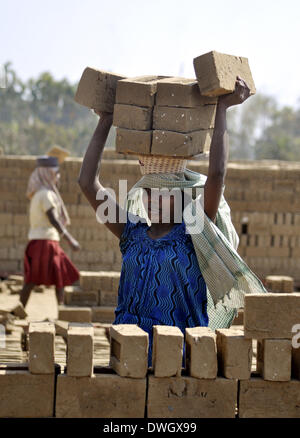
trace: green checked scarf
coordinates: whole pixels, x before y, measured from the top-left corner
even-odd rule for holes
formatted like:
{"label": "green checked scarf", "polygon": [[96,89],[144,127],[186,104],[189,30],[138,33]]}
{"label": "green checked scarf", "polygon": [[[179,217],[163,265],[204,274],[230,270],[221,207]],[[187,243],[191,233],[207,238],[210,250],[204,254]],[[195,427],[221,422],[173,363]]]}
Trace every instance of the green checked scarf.
{"label": "green checked scarf", "polygon": [[268,293],[262,283],[242,259],[236,251],[239,243],[239,238],[231,220],[230,209],[223,195],[225,188],[224,184],[216,218],[216,224],[208,217],[202,208],[203,222],[200,226],[195,219],[197,204],[199,213],[199,201],[203,205],[203,196],[196,198],[199,194],[196,189],[204,186],[207,176],[187,169],[182,174],[146,174],[134,185],[127,195],[126,208],[129,212],[145,219],[149,225],[151,224],[142,200],[143,188],[169,188],[191,189],[192,198],[189,208],[185,208],[183,216],[187,231],[190,232],[200,269],[207,287],[207,308],[209,319],[209,327],[212,329],[229,327],[237,313],[237,309],[244,306],[244,295],[251,293]]}

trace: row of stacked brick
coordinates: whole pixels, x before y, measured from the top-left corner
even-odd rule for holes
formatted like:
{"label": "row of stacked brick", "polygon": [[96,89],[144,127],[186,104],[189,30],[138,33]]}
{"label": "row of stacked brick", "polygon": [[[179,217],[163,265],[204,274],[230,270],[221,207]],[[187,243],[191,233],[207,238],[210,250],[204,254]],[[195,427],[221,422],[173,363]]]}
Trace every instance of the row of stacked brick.
{"label": "row of stacked brick", "polygon": [[[265,295],[247,295],[245,302],[245,329],[241,326],[228,329],[218,329],[215,333],[208,328],[200,327],[186,329],[185,337],[186,345],[186,369],[182,369],[182,350],[184,339],[182,332],[177,327],[153,326],[153,369],[147,369],[148,334],[135,325],[113,325],[110,329],[110,366],[121,378],[134,378],[138,389],[141,380],[148,376],[147,417],[222,416],[234,416],[236,412],[236,403],[239,402],[239,417],[260,416],[283,416],[298,417],[300,366],[300,342],[293,344],[294,329],[300,317],[299,309],[300,293],[286,294],[276,293]],[[258,340],[257,374],[251,375],[252,343],[253,338]],[[61,403],[59,407],[66,416],[70,415]],[[257,399],[258,392],[265,394]],[[85,377],[92,378],[92,373]],[[239,388],[236,381],[240,381]],[[135,408],[137,413],[138,404]]]}
{"label": "row of stacked brick", "polygon": [[122,153],[145,154],[188,157],[208,152],[210,146],[216,111],[216,98],[201,96],[197,81],[181,78],[137,77],[118,82],[113,124],[117,127],[116,138],[116,151]]}
{"label": "row of stacked brick", "polygon": [[[115,315],[114,311],[118,303],[118,290],[120,278],[120,272],[108,271],[91,272],[87,271],[80,271],[80,286],[71,286],[65,287],[64,301],[64,305],[59,307],[59,319],[71,322],[97,322],[110,323],[114,321]],[[287,276],[272,275],[264,277],[265,286],[269,292],[278,293],[293,293],[295,290],[294,278]],[[243,324],[243,317],[244,309],[240,308],[237,317],[234,321],[235,326]]]}
{"label": "row of stacked brick", "polygon": [[146,154],[189,158],[208,153],[213,132],[216,109],[217,97],[234,91],[237,75],[242,76],[248,83],[252,94],[256,93],[255,88],[247,59],[220,53],[213,51],[193,59],[196,79],[159,76],[145,76],[129,78],[88,67],[84,71],[79,83],[75,98],[78,103],[99,111],[108,111],[114,114],[113,124],[117,127],[116,144],[116,151],[125,154]]}
{"label": "row of stacked brick", "polygon": [[[13,416],[11,407],[7,402],[8,392],[24,402],[23,394],[30,382],[32,391],[26,395],[27,407],[27,416],[53,416],[54,388],[56,384],[55,417],[134,417],[165,418],[184,417],[290,417],[299,418],[300,386],[300,293],[246,294],[244,327],[238,326],[214,331],[204,327],[187,328],[185,333],[186,351],[186,367],[182,369],[182,358],[184,335],[179,328],[159,325],[153,327],[153,347],[152,368],[147,368],[148,334],[134,324],[111,325],[110,330],[110,362],[108,367],[95,367],[93,363],[93,325],[88,323],[69,323],[63,327],[60,323],[31,323],[29,327],[29,359],[28,370],[14,370],[2,367],[0,371],[0,416]],[[65,333],[67,344],[67,362],[64,374],[59,374],[54,358],[54,338],[59,326]],[[252,339],[258,340],[257,371],[251,374],[252,348]],[[36,409],[38,395],[45,398]]]}
{"label": "row of stacked brick", "polygon": [[108,271],[100,271],[96,272],[80,271],[80,286],[69,286],[65,287],[64,296],[64,304],[59,306],[58,311],[58,319],[63,321],[89,323],[90,322],[96,322],[109,323],[113,322],[115,315],[114,311],[118,300],[118,289],[120,277],[120,272]]}
{"label": "row of stacked brick", "polygon": [[289,212],[271,212],[267,213],[259,212],[248,212],[232,212],[232,220],[240,236],[239,250],[241,255],[252,257],[280,257],[284,258],[293,257],[299,257],[299,253],[300,214],[297,212],[293,213]]}

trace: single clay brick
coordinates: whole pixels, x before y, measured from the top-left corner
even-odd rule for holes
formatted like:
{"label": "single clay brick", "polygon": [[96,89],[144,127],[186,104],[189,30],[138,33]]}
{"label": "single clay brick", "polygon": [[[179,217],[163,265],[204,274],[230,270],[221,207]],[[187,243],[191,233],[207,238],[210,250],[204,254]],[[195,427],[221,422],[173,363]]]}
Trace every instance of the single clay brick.
{"label": "single clay brick", "polygon": [[264,339],[257,342],[257,370],[264,380],[279,381],[287,381],[291,379],[291,364],[292,346],[290,340],[282,339]]}
{"label": "single clay brick", "polygon": [[295,324],[299,324],[300,318],[300,293],[294,293],[275,293],[253,294],[246,294],[245,298],[244,319],[245,337],[250,338],[262,339],[266,338],[273,339],[291,339],[293,335],[292,329]]}
{"label": "single clay brick", "polygon": [[58,319],[60,320],[72,322],[91,322],[91,308],[89,307],[77,307],[65,306],[62,305],[58,306]]}
{"label": "single clay brick", "polygon": [[68,328],[67,353],[67,372],[68,376],[93,376],[93,343],[94,329],[92,324],[76,323],[70,323]]}
{"label": "single clay brick", "polygon": [[145,107],[153,107],[155,103],[155,97],[157,89],[157,83],[160,79],[164,79],[164,76],[141,76],[137,77],[124,79],[118,82],[116,94],[116,103],[121,104],[133,105]]}
{"label": "single clay brick", "polygon": [[294,292],[294,279],[292,277],[286,276],[282,276],[283,290],[282,292],[285,293],[290,293]]}
{"label": "single clay brick", "polygon": [[140,379],[135,379],[118,376],[108,368],[105,373],[96,374],[92,377],[72,377],[65,375],[59,375],[57,379],[56,401],[55,416],[59,418],[144,418],[146,398],[146,378]]}
{"label": "single clay brick", "polygon": [[137,130],[152,130],[152,108],[133,106],[135,105],[115,104],[114,108],[113,123],[114,126],[121,128]]}
{"label": "single clay brick", "polygon": [[235,90],[236,77],[239,76],[246,82],[250,89],[250,94],[255,94],[256,91],[255,86],[249,66],[248,59],[243,57],[229,55],[220,53],[215,51],[211,51],[194,59],[193,63],[201,94],[208,96],[216,96],[231,93]]}
{"label": "single clay brick", "polygon": [[117,128],[116,131],[116,151],[120,153],[150,154],[152,137],[152,131],[142,131]]}
{"label": "single clay brick", "polygon": [[95,322],[111,323],[114,321],[115,317],[115,307],[103,306],[96,306],[92,308],[92,321]]}
{"label": "single clay brick", "polygon": [[216,105],[203,105],[196,108],[183,108],[155,106],[153,116],[153,129],[158,130],[175,131],[185,133],[194,131],[198,131],[202,129],[209,129],[214,127],[215,116],[216,112]]}
{"label": "single clay brick", "polygon": [[[14,281],[16,285],[20,285],[23,286],[24,280],[24,279],[23,275],[9,275],[8,280],[10,281]],[[23,217],[22,218],[22,222],[27,219],[26,218],[25,216]],[[16,216],[15,214],[14,219]],[[9,223],[11,223],[10,221]]]}
{"label": "single clay brick", "polygon": [[107,112],[113,113],[117,85],[118,81],[126,77],[119,75],[87,67],[84,71],[78,85],[77,91],[75,97],[76,102],[89,108]]}
{"label": "single clay brick", "polygon": [[217,362],[216,334],[212,330],[207,327],[195,327],[191,328],[186,328],[185,332],[186,334],[186,367],[190,376],[202,379],[215,379],[217,376],[218,367]]}
{"label": "single clay brick", "polygon": [[153,338],[152,361],[153,368],[155,377],[163,377],[180,376],[181,374],[183,350],[183,344],[184,336],[182,332],[178,327],[161,325],[153,325]]}
{"label": "single clay brick", "polygon": [[20,318],[23,319],[27,317],[27,314],[22,303],[20,301],[17,305],[12,308],[11,313]]}
{"label": "single clay brick", "polygon": [[53,417],[55,378],[54,374],[31,374],[26,367],[25,369],[11,369],[8,365],[8,369],[0,369],[0,418],[34,418]]}
{"label": "single clay brick", "polygon": [[55,324],[55,329],[56,335],[61,336],[66,340],[67,340],[67,333],[68,331],[69,323],[68,321],[64,321],[56,320],[54,324]]}
{"label": "single clay brick", "polygon": [[149,346],[148,333],[143,330],[135,324],[118,324],[110,326],[110,365],[119,375],[124,377],[141,378],[146,377],[148,365],[148,348]]}
{"label": "single clay brick", "polygon": [[300,381],[294,380],[286,382],[281,382],[267,381],[257,377],[247,380],[240,381],[239,394],[239,418],[300,418],[299,408],[300,404]]}
{"label": "single clay brick", "polygon": [[80,284],[81,288],[85,291],[104,289],[105,290],[111,290],[114,281],[119,280],[120,276],[120,272],[106,271],[99,271],[95,272],[89,271],[80,271]]}
{"label": "single clay brick", "polygon": [[147,418],[234,418],[237,404],[237,380],[231,380],[222,378],[210,379],[199,379],[187,376],[177,377],[161,377],[157,378],[151,375],[148,378]]}
{"label": "single clay brick", "polygon": [[153,135],[151,151],[151,154],[156,155],[180,157],[191,157],[199,154],[208,152],[210,147],[213,130],[202,130],[184,134],[171,131],[154,130]]}
{"label": "single clay brick", "polygon": [[54,373],[54,347],[55,331],[55,327],[53,323],[45,322],[31,322],[29,326],[29,371],[33,374],[50,374]]}
{"label": "single clay brick", "polygon": [[84,306],[97,306],[99,303],[99,292],[95,291],[77,291],[65,290],[64,293],[64,302],[66,305],[70,305],[77,306],[75,305]]}
{"label": "single clay brick", "polygon": [[216,329],[217,339],[217,350],[219,370],[224,377],[231,379],[237,379],[241,380],[250,378],[251,373],[252,355],[252,340],[244,337],[243,331],[235,328],[231,329]]}
{"label": "single clay brick", "polygon": [[101,290],[100,293],[100,305],[103,306],[117,306],[118,300],[118,293],[117,291],[113,291],[109,292],[110,291],[105,291]]}
{"label": "single clay brick", "polygon": [[292,293],[294,290],[294,278],[287,276],[271,275],[266,277],[266,287],[269,291],[273,292],[286,293]]}
{"label": "single clay brick", "polygon": [[265,279],[266,288],[270,291],[273,292],[277,292],[281,293],[283,292],[282,287],[282,280],[281,276],[275,276],[271,275],[273,276],[267,276]]}
{"label": "single clay brick", "polygon": [[217,104],[217,98],[213,97],[201,96],[199,88],[198,83],[196,79],[192,79],[173,77],[160,80],[157,84],[156,105],[162,106],[179,107],[183,107],[188,108],[200,106],[208,104]]}

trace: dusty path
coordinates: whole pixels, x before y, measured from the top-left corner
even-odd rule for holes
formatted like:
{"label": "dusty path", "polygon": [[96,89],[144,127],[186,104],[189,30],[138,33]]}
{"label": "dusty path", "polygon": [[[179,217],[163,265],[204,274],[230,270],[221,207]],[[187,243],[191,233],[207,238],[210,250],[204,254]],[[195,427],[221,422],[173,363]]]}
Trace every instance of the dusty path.
{"label": "dusty path", "polygon": [[[43,320],[47,318],[56,319],[58,314],[57,305],[54,288],[47,288],[44,292],[40,293],[36,292],[32,292],[26,307],[26,311],[28,315],[28,321],[39,320]],[[13,295],[5,293],[0,293],[0,305],[9,306],[15,304],[19,301],[19,295]]]}

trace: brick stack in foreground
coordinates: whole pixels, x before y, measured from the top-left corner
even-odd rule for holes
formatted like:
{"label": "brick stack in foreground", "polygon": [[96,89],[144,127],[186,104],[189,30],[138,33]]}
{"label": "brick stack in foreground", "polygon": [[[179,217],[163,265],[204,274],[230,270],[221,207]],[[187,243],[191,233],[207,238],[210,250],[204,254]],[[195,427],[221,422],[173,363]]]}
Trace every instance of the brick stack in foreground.
{"label": "brick stack in foreground", "polygon": [[[300,342],[295,342],[293,328],[300,315],[300,293],[247,295],[245,301],[245,326],[233,326],[229,329],[219,329],[214,332],[204,327],[189,328],[183,333],[175,327],[154,326],[155,346],[153,353],[153,367],[147,369],[148,334],[134,324],[113,325],[110,334],[110,366],[95,366],[92,346],[95,338],[91,324],[79,323],[65,327],[68,353],[65,371],[60,373],[54,362],[53,351],[54,326],[50,323],[31,323],[29,330],[29,370],[23,365],[0,365],[0,416],[15,417],[52,416],[69,418],[84,417],[112,418],[116,417],[181,418],[241,417],[300,418],[299,407],[300,401],[299,354],[293,355],[291,350],[300,351]],[[251,372],[253,338],[262,344],[258,347],[257,372]],[[181,368],[181,363],[184,339],[186,343],[186,368]],[[53,412],[54,392],[55,396],[55,411]],[[32,391],[25,391],[29,384]],[[40,397],[45,401],[42,405]]]}

